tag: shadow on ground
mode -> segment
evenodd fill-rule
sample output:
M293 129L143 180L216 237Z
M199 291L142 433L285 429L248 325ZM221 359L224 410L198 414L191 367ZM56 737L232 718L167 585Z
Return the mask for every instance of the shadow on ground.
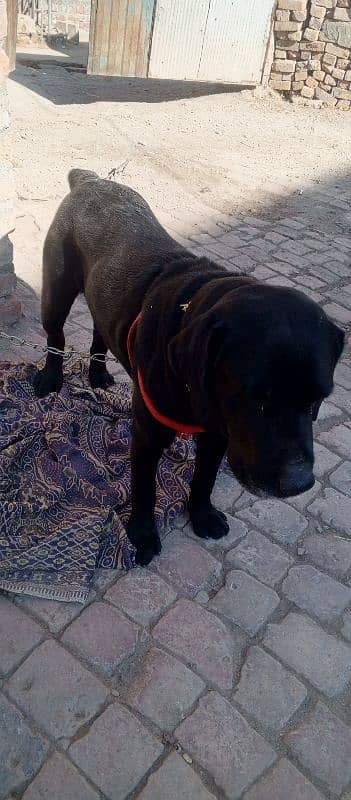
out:
M162 80L137 78L124 78L109 76L98 76L86 75L87 50L82 52L83 44L74 49L73 45L68 49L60 49L55 52L48 50L33 53L22 51L17 56L17 66L10 78L16 82L44 97L57 105L82 104L101 102L126 102L159 103L217 94L238 92L250 87L242 85L206 83L202 82ZM85 74L84 84L76 79Z

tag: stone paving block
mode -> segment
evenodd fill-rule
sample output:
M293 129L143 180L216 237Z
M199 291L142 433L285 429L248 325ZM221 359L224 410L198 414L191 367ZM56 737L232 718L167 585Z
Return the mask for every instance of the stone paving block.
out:
M235 257L231 259L231 263L236 267L245 272L257 266L256 261L255 261L247 255L243 255L242 253L238 253Z
M235 511L236 513L241 510L250 506L257 501L257 495L255 495L246 490L244 490L242 494L235 504Z
M333 636L328 634L316 623L305 616L291 612L280 624L270 624L264 639L264 645L282 660L286 664L299 673L319 690L329 697L333 697L342 692L349 685L351 678L351 648L345 643Z
M20 712L0 693L0 800L4 800L10 792L19 790L22 784L33 778L46 757L49 747L48 743L38 734L31 731L27 723Z
M24 793L22 800L99 800L99 795L87 782L70 762L59 753L54 753L47 763L43 767L40 772Z
M332 402L339 407L345 412L349 415L351 414L351 393L346 389L338 385L335 385L333 393L331 397ZM350 296L350 307L351 305L351 294Z
M234 570L227 573L225 584L209 603L209 608L218 612L242 628L251 635L255 635L277 608L280 602L278 594L272 589L264 585L248 574L239 570Z
M306 518L288 504L278 500L257 500L250 508L244 509L239 512L239 517L265 532L281 543L286 544L294 544L306 530L308 524Z
M334 622L351 602L351 589L343 585L327 575L319 571L315 567L308 565L299 565L291 568L283 583L282 590L284 595L299 608L316 617L323 623Z
M321 444L315 440L314 445L314 454L315 456L314 473L317 478L321 478L328 472L339 464L341 460L339 456L333 453Z
M298 277L298 288L301 288L301 291L304 291L304 287L312 289L320 289L326 286L319 278L313 276L300 274Z
M172 656L154 647L146 656L141 664L137 675L133 677L127 699L129 704L156 723L162 730L171 730L184 719L191 707L203 691L205 687L204 682L188 668Z
M330 255L327 250L323 252L313 252L306 254L306 258L309 263L317 266L324 265L328 266L330 259Z
M282 244L282 243L287 241L287 237L273 231L269 231L269 232L265 234L265 240L271 241L275 244Z
M351 541L348 541L335 534L321 534L313 533L305 538L303 542L303 553L309 561L312 561L315 565L339 578L343 579L351 569Z
M222 572L222 564L209 553L201 545L179 533L170 533L163 542L162 552L159 557L154 560L153 567L165 578L172 583L181 591L192 597L202 590L217 586Z
M108 590L105 596L111 603L119 608L134 620L143 625L149 625L156 621L163 612L173 603L176 598L176 592L161 578L150 571L142 568L135 568L124 576Z
M324 251L326 250L328 245L327 242L317 238L317 236L310 236L303 240L303 242L306 246L315 251Z
M195 712L182 723L176 731L176 735L180 743L214 778L216 782L232 800L237 800L249 785L276 760L276 755L272 748L260 735L256 733L242 716L230 703L215 692L211 692L199 701L199 705Z
M342 416L342 411L338 407L327 401L324 401L321 406L319 410L317 424L331 420L338 417Z
M28 609L39 619L48 626L51 633L56 634L62 630L82 611L83 607L82 603L63 602L22 595L16 598L16 604L21 608Z
M307 259L301 256L291 252L285 249L279 249L273 256L280 261L284 261L290 264L295 267L299 270L306 270L307 272L308 267L308 263Z
M206 247L209 251L209 257L215 260L217 256L218 256L224 259L229 259L235 255L237 247L242 246L243 242L238 236L237 238L237 242L231 242L231 243L223 241L224 237L220 237L219 239L215 240Z
M215 800L215 796L206 789L198 776L191 767L186 764L181 756L173 753L166 760L157 771L150 776L145 787L138 796L138 800Z
M246 256L253 260L254 263L260 263L264 257L269 255L271 248L267 247L266 251L264 252L261 247L259 247L256 241L246 245L242 252Z
M310 252L311 248L303 242L299 240L291 241L293 240L288 240L282 245L282 249L285 251L297 254L299 256L303 256Z
M258 280L264 281L270 278L276 277L275 276L276 272L275 274L271 269L267 267L262 265L259 266L258 265L254 271L253 270L252 276L254 277Z
M102 593L106 591L118 579L125 575L125 571L121 569L111 569L97 568L94 572L92 584L93 588Z
M337 489L343 493L351 497L351 461L346 461L339 466L329 477L329 480L333 487Z
M243 246L244 242L242 238L235 232L231 229L219 238L222 243L229 244L236 248ZM233 224L232 222L229 222L230 227L232 228Z
M186 661L188 665L195 668L205 680L215 684L223 691L231 690L233 681L233 669L237 671L240 664L242 651L246 643L246 637L238 632L231 633L223 622L204 608L195 603L185 600L179 600L174 607L167 612L154 629L153 636L158 642Z
M338 276L324 266L320 266L316 265L309 268L309 272L316 277L327 283L332 283L337 282Z
M289 567L294 563L293 559L283 550L279 546L272 543L269 539L257 532L250 532L240 544L235 548L229 551L226 557L226 563L231 567L236 567L240 569L244 569L260 581L273 587L280 582L287 572Z
M328 261L328 269L332 271L339 278L350 277L350 263L345 254L337 253L335 250L334 256L336 260Z
M335 381L346 389L351 389L351 369L347 365L340 361L336 367L334 375Z
M294 285L293 281L288 278L281 276L279 276L275 278L268 281L268 283L272 286L276 286L290 288L296 288L295 283Z
M310 490L299 495L298 496L289 498L288 502L296 509L302 513L304 512L307 507L312 501L319 493L321 488L321 484L316 480L314 486Z
M351 297L350 293L346 292L344 287L340 288L336 288L327 293L331 301L333 301L338 305L343 305L346 309L351 310Z
M271 223L267 220L263 220L259 217L251 216L253 215L249 215L244 217L244 222L246 226L249 226L251 231L254 231L254 233L261 234L262 231L259 229L267 228Z
M343 619L343 626L341 630L342 633L345 638L350 642L351 642L351 611L347 611L344 616Z
M351 499L333 489L327 488L323 496L318 498L310 505L308 510L314 515L319 518L327 525L333 529L347 535L351 535L350 521L351 517Z
M70 646L82 657L88 660L92 666L101 670L107 675L112 675L125 659L133 654L137 646L139 630L136 624L127 619L121 612L102 602L95 602L81 613L79 618L73 621L62 637L62 641Z
M38 625L19 608L11 602L5 596L0 596L0 675L4 676L6 674L22 661L26 654L36 646L44 637L44 630Z
M50 734L56 738L72 736L100 710L108 695L108 691L97 678L85 669L82 664L72 656L60 645L52 640L45 642L31 654L11 678L8 685L8 691L22 709L29 714Z
M246 712L263 726L277 734L290 720L307 698L307 691L304 685L299 681L271 656L258 647L251 647L248 652L246 660L241 672L241 677L233 697L235 702Z
M284 276L293 276L297 274L297 267L284 261L274 260L270 262L266 262L265 266L272 270L276 273L278 273ZM275 259L274 253L271 258Z
M323 299L324 301L323 295L314 290L310 289L306 287L299 287L295 285L295 288L300 288L304 295L308 297L318 304L322 303Z
M335 426L329 431L321 433L318 438L320 442L321 442L327 446L331 447L335 450L342 456L349 458L351 457L351 429L341 423L340 425Z
M272 770L253 787L248 792L245 796L245 800L323 800L322 794L286 759L284 758L273 766Z
M344 308L336 303L329 303L324 306L325 312L335 321L341 324L345 325L349 325L351 322L351 311Z
M242 492L242 488L236 479L231 475L224 471L220 471L217 477L214 489L211 496L211 502L216 508L225 512L228 511L230 512L235 502L240 496Z
M301 723L296 729L285 736L285 740L291 753L296 757L303 767L309 771L313 777L321 781L333 795L339 795L347 786L351 780L351 728L347 726L322 703L318 702L315 708L308 717L304 718Z
M75 742L69 749L69 754L74 762L110 800L124 800L132 792L148 770L163 752L163 745L147 729L139 720L126 709L118 704L114 704L107 709L94 723L86 735Z

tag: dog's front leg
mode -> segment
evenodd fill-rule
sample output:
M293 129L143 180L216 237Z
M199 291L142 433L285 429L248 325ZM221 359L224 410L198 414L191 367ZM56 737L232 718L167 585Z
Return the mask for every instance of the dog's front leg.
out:
M156 528L154 515L156 495L156 474L158 463L164 449L170 445L175 436L174 432L157 422L147 410L140 395L139 391L135 388L133 400L133 429L131 453L132 511L127 527L127 533L130 540L136 548L135 560L138 565L144 566L150 563L154 555L160 554L161 544Z
M227 448L227 439L216 433L207 432L198 435L195 469L191 487L189 502L189 510L190 518L195 534L202 538L210 538L219 539L226 535L230 530L224 513L214 508L211 502L211 495L215 482L218 470Z

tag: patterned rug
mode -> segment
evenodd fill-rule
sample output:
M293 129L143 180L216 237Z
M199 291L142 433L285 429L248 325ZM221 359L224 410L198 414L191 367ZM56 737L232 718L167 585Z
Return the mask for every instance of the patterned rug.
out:
M131 385L121 382L108 391L93 391L80 371L66 373L63 390L40 401L35 397L32 384L36 366L1 363L0 368L0 589L52 599L85 602L96 567L130 569L133 565L133 548L127 540L125 526L130 513ZM156 518L161 537L174 518L184 510L194 463L194 447L191 439L178 438L160 462L158 473Z

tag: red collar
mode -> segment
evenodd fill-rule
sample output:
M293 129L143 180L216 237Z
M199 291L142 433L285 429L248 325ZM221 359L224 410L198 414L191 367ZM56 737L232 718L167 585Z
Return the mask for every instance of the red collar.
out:
M186 435L188 436L199 433L204 432L204 428L198 426L185 424L171 419L161 414L155 407L145 388L139 367L137 373L139 389L147 409L154 418L163 425L170 428L180 434ZM134 321L129 331L127 341L127 347L129 360L131 367L133 364L133 344L136 331L139 322L141 318L141 312Z

